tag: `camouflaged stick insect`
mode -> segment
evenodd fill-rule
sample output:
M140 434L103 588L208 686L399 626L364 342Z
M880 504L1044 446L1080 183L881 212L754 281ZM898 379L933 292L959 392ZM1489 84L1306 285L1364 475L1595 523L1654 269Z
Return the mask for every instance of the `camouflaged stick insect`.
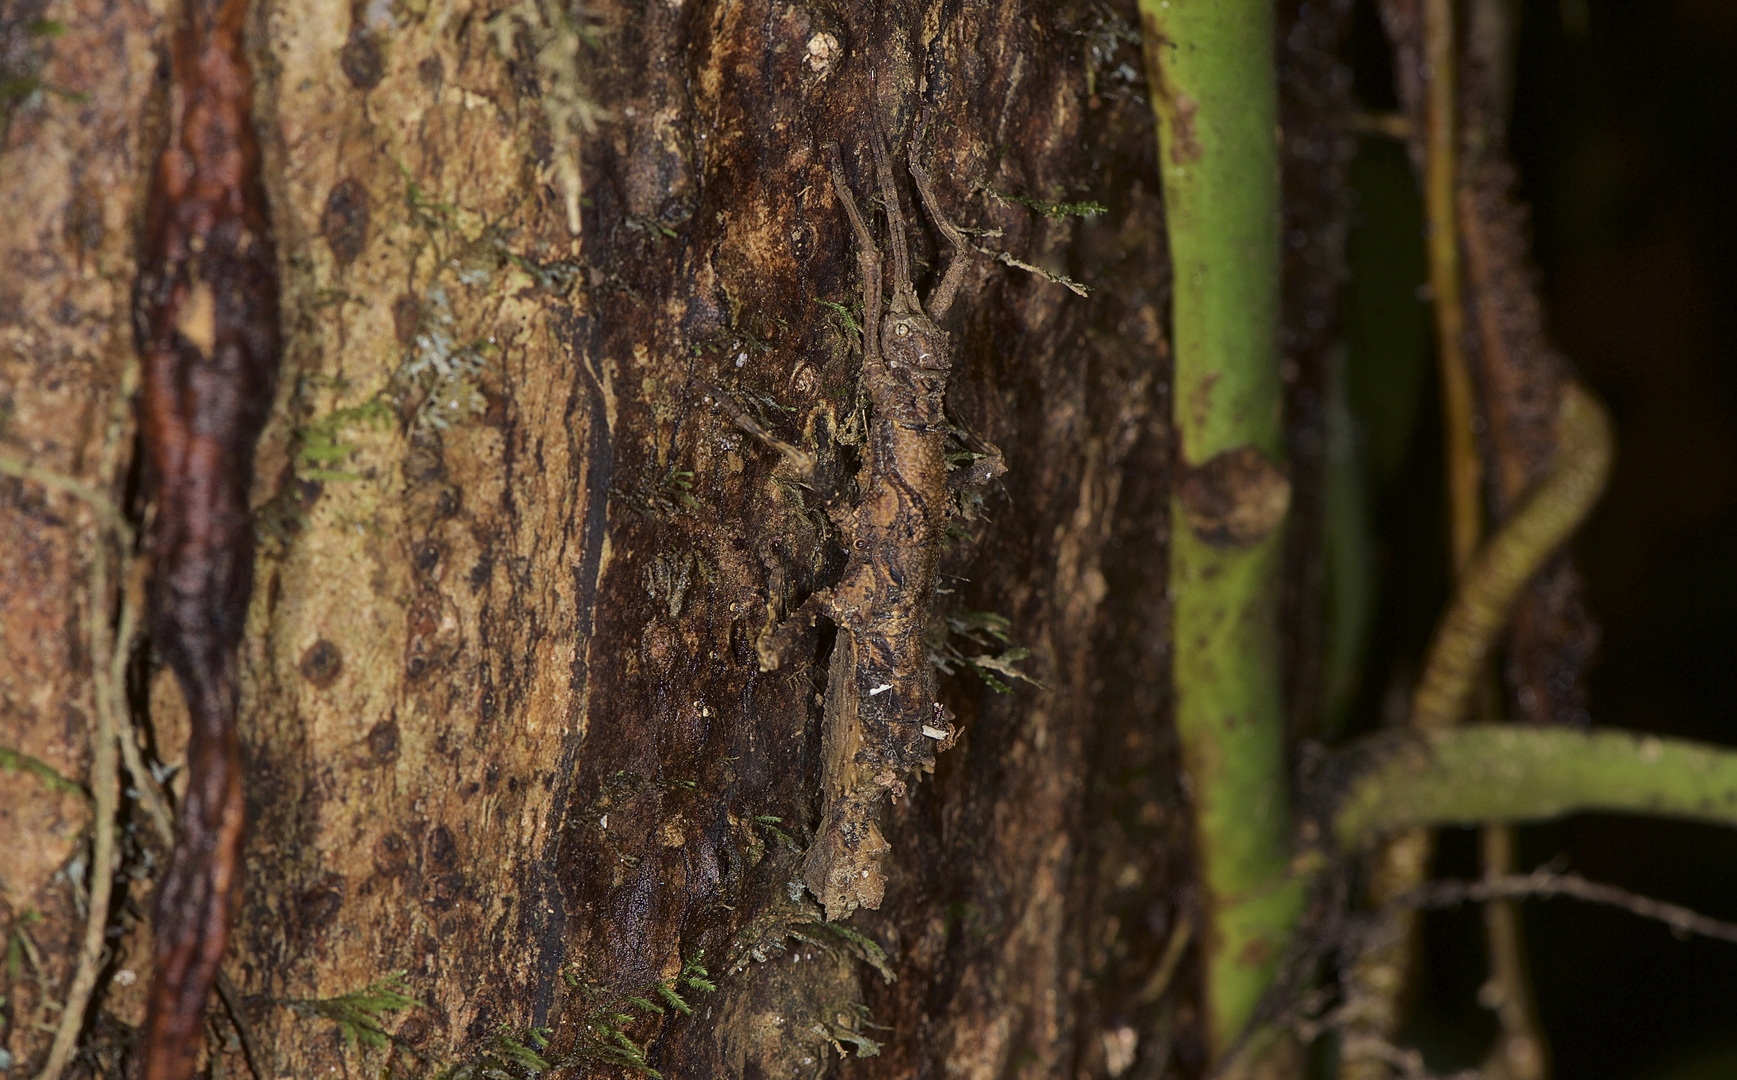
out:
M925 309L913 288L903 213L887 150L877 134L871 146L886 213L894 279L892 301L882 313L883 257L854 198L836 146L829 147L834 188L854 231L863 283L863 378L872 411L858 480L861 498L853 505L830 499L827 508L847 547L847 564L837 584L815 591L787 620L763 634L757 648L763 672L778 669L823 614L838 627L825 696L823 728L823 800L820 829L804 860L803 879L834 921L860 907L878 908L885 888L880 864L889 848L876 823L884 795L903 796L907 774L933 771L936 753L952 746L958 734L949 711L939 701L924 639L954 488L991 479L1003 471L998 451L949 477L944 451L949 426L943 410L952 355L948 335L936 324L951 309L973 252L936 205L927 173L915 159L919 138L913 138L910 171L925 208L954 252ZM812 472L813 456L770 437L756 424L743 426L782 452L787 465Z

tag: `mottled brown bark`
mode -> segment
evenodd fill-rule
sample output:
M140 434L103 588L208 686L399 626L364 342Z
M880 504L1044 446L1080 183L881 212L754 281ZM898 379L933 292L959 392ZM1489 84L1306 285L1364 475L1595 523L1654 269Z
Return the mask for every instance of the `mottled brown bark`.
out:
M885 901L850 924L888 949L896 983L777 947L791 913L792 855L772 845L756 865L731 821L768 813L811 828L821 751L815 736L824 644L807 673L743 679L770 582L786 582L792 600L830 580L828 545L770 479L774 459L700 409L658 424L656 400L624 401L623 426L668 430L667 440L617 440L616 468L624 477L657 477L672 459L694 473L695 515L619 516L610 525L624 562L614 588L643 596L661 553L689 551L719 579L680 619L616 592L600 608L644 627L641 664L620 655L594 669L599 695L658 701L644 730L593 728L578 786L598 792L617 770L697 778L700 789L727 792L722 807L680 791L643 795L645 823L572 830L562 875L574 942L591 979L625 989L665 975L698 948L740 970L721 985L715 1007L733 1022L681 1021L654 1062L679 1076L728 1071L738 1061L749 1075L805 1075L826 1057L858 1000L887 1031L863 1030L886 1046L853 1073L999 1075L1018 1063L1041 1072L1071 1071L1082 1053L1102 1054L1100 1027L1079 1027L1071 1001L1081 992L1083 808L1095 731L1106 548L1125 474L1108 455L1164 454L1154 355L1125 348L1103 367L1081 349L1094 309L1058 287L983 264L969 272L948 327L957 350L948 406L956 421L1005 449L1010 470L972 544L957 545L941 569L959 609L1003 613L1048 689L995 697L968 675L942 680L940 698L957 713L966 735L882 820L890 850ZM671 205L666 182L640 159L649 133L603 140L592 184L600 223L587 249L634 288L598 295L602 353L626 355L647 333L629 314L646 307L679 313L653 330L695 375L641 366L630 380L681 400L685 380L728 378L793 410L782 432L792 437L817 409L842 419L853 406L857 373L847 338L817 301L849 302L855 293L850 228L831 192L821 147L834 133L849 146L884 126L898 158L922 105L935 106L931 166L941 206L969 227L1005 229L995 246L1068 272L1076 225L982 196L979 185L1043 200L1120 195L1087 172L1084 56L1070 48L1066 12L894 7L825 14L796 7L751 4L629 19L645 55L684 58L683 81L646 79L636 115L673 111L691 125L692 201ZM1135 98L1100 104L1124 116L1118 158L1149 154L1150 119ZM1167 882L1136 862L1114 868L1168 920ZM683 242L659 244L613 222L662 214ZM656 822L678 813L691 824L686 844L658 849ZM823 67L811 59L821 33L835 36L841 52ZM1149 325L1157 329L1163 281L1148 279ZM936 236L916 236L937 266ZM584 1008L567 1011L577 1039ZM1173 795L1151 807L1174 815ZM1147 509L1151 541L1162 523ZM622 853L642 860L623 873Z
M1164 542L1171 489L1164 222L1132 5L787 2L350 4L347 0L260 0L246 38L282 294L283 365L249 493L259 545L238 677L249 835L241 916L225 961L270 1076L427 1074L503 1052L509 1036L580 1076L629 1070L624 1040L667 1076L1161 1075L1201 1064L1188 952L1192 863L1170 727ZM982 627L1005 625L1029 682L1004 695L958 664L935 684L963 734L879 821L888 844L882 905L830 925L796 882L822 812L821 696L837 634L823 620L792 663L762 673L757 645L769 620L838 580L847 560L819 494L786 481L777 455L707 393L723 386L768 430L849 476L861 462L860 269L823 148L838 141L859 193L873 189L863 151L878 131L901 162L922 109L934 110L923 150L940 208L980 244L1091 286L1091 297L977 257L943 323L954 353L945 406L961 440L998 444L1009 467L941 554L933 629L967 654L1004 649ZM1283 14L1293 278L1288 309L1298 500L1318 499L1319 404L1339 264L1342 76L1332 58L1344 5L1297 3ZM31 342L56 325L34 282L7 283L9 440L93 478L66 437L112 393L113 368L91 369L51 414ZM116 191L142 190L153 48L167 48L167 26L141 15L115 87ZM378 1013L390 1047L350 1046L319 1004L399 972L420 1006ZM41 659L47 702L77 704L74 610L7 556L7 585L35 597L63 652ZM106 363L123 358L138 202L101 201L114 286ZM162 669L136 687L159 760L179 765L198 713ZM64 582L78 569L42 495L0 481L7 511ZM86 720L31 715L29 751L80 777ZM53 101L15 117L8 147L78 145L88 130ZM42 857L34 903L74 936L70 897L49 882L83 824ZM935 285L946 248L924 220L907 226L920 291ZM1306 529L1296 545L1294 627L1310 622L1316 556ZM60 258L42 277L71 283L82 231L19 239ZM117 1054L142 1010L115 987L97 1017ZM215 1010L207 1052L231 1075L249 1066ZM151 942L135 929L119 962L143 976ZM48 61L118 42L72 32ZM1314 646L1298 638L1296 686L1307 687ZM1084 199L1108 208L1084 219L1055 205ZM78 182L47 212L72 221Z

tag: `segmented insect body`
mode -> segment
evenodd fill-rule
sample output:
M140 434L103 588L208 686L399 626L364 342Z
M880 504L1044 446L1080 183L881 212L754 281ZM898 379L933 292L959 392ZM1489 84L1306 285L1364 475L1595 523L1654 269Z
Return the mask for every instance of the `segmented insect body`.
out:
M947 428L943 407L951 361L949 337L936 323L951 304L967 267L961 236L936 210L926 174L913 160L911 170L926 208L954 247L953 261L925 311L912 286L899 197L886 151L877 137L872 146L888 219L895 292L883 318L881 255L834 155L833 184L855 231L864 285L864 379L872 410L859 485L862 495L856 506L832 511L848 550L847 566L836 586L816 592L795 616L761 642L762 667L772 670L816 614L826 614L839 627L827 688L823 736L824 784L821 827L804 860L804 883L820 898L829 919L842 918L858 907L878 907L885 887L880 864L889 847L876 823L884 795L902 796L907 774L933 770L936 752L951 745L956 735L949 712L935 700L935 685L924 639L951 500L944 450Z

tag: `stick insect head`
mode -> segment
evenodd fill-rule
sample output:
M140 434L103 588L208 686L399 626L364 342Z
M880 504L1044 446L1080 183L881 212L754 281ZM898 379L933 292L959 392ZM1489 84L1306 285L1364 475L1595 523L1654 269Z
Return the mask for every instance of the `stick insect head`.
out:
M890 311L896 314L923 312L911 279L909 243L898 190L885 143L880 133L876 132L872 137L871 144L888 224L887 247L892 257L894 277Z

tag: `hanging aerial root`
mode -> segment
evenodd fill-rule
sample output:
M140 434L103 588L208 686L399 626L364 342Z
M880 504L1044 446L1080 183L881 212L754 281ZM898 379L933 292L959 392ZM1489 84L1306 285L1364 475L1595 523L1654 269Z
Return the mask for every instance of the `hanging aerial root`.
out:
M130 547L133 536L132 526L112 500L104 493L77 479L31 463L21 456L0 448L0 475L7 475L35 482L48 489L73 496L92 508L105 525L114 532L124 546Z
M189 781L172 854L156 891L154 965L144 1027L144 1080L187 1080L198 1061L207 996L217 975L240 891L244 804L237 730L237 655L252 583L252 537L248 500L254 446L269 406L280 348L277 266L261 183L259 147L251 125L252 81L243 42L247 0L188 0L170 50L177 107L153 181L146 217L144 250L135 295L135 327L144 365L143 419L149 486L157 507L152 545L156 576L151 615L152 645L175 673L190 709Z
M116 757L118 733L128 722L125 677L139 609L137 575L129 571L136 533L120 508L100 487L32 463L11 452L0 450L0 474L17 477L82 501L96 516L83 630L90 658L91 688L96 721L91 734L90 794L93 838L85 930L55 1036L37 1080L57 1080L71 1060L102 969L114 881L119 778ZM131 364L123 366L118 392L112 398L103 436L100 471L114 475L120 446L129 437L127 417L137 372ZM10 751L0 755L0 765L27 769L57 789L84 793L81 788L36 759ZM111 597L118 593L118 611L110 618Z
M1466 713L1473 684L1487 655L1505 626L1522 589L1545 560L1574 532L1603 491L1613 455L1610 423L1601 405L1578 383L1565 386L1559 419L1556 465L1495 536L1480 549L1467 568L1453 601L1438 627L1422 677L1413 698L1410 726L1417 731L1437 731L1458 723Z

